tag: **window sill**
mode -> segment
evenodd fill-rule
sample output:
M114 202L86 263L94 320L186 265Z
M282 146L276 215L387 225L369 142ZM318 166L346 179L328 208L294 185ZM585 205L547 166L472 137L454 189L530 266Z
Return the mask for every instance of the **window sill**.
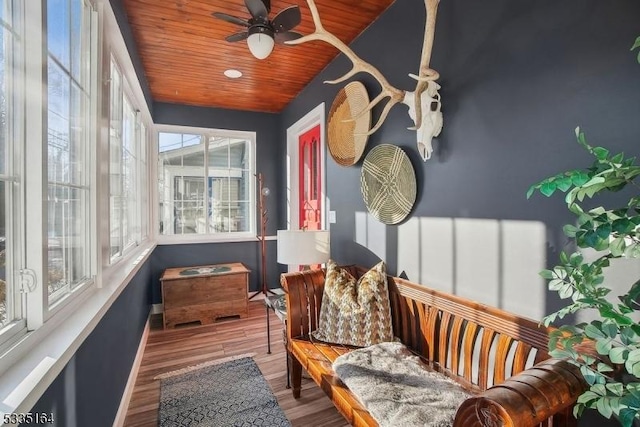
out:
M126 260L104 271L102 279L103 287L99 288L94 287L86 290L78 298L83 304L69 304L38 329L28 333L13 347L0 357L0 413L21 413L28 412L57 377L75 353L85 339L92 331L139 269L147 261L156 244L149 242L130 253ZM0 419L0 426L4 421Z

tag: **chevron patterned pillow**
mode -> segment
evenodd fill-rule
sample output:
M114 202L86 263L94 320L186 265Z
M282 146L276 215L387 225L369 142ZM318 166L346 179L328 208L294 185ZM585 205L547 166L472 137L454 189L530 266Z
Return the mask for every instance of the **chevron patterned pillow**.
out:
M318 326L311 334L313 339L332 343L364 347L382 342L393 341L393 333L386 270L384 262L379 263L364 274L357 280L349 273L330 260L327 265L324 290Z

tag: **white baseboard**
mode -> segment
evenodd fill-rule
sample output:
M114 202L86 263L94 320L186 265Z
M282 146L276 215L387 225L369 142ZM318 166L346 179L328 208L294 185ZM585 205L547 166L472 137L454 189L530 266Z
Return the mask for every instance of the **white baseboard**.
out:
M148 318L146 323L131 371L120 403L119 408L112 427L123 427L127 411L133 391L139 370L142 360L150 329L150 321Z
M154 304L152 305L151 314L162 314L163 312L163 304L161 303L159 304Z

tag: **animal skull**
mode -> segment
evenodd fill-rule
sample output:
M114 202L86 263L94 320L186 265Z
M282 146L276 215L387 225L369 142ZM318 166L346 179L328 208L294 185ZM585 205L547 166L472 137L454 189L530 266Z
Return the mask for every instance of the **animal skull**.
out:
M433 151L432 144L432 139L440 134L443 126L443 118L441 110L441 105L440 96L438 92L440 85L433 81L430 81L427 88L421 97L421 103L422 115L420 127L416 129L417 135L417 148L424 162L430 158ZM415 93L407 91L402 102L409 107L408 115L416 124Z
M317 40L325 42L335 47L347 57L352 62L352 69L342 76L334 80L325 81L325 83L335 84L343 82L360 72L369 73L380 85L381 91L367 106L360 114L367 112L386 99L384 107L376 123L365 135L370 135L378 130L386 119L391 108L398 103L405 103L409 108L409 114L415 126L409 129L417 131L417 145L421 156L425 161L430 158L432 151L432 138L438 136L443 125L440 96L438 92L440 86L435 82L440 75L435 70L429 67L433 44L437 10L440 0L424 0L426 17L423 45L418 75L408 74L418 82L413 92L402 90L391 85L380 71L369 63L363 60L347 45L327 30L323 26L314 0L307 0L315 28L314 32L296 39L284 41L286 44L295 45ZM416 110L421 110L420 117L416 117ZM416 93L419 103L416 108Z

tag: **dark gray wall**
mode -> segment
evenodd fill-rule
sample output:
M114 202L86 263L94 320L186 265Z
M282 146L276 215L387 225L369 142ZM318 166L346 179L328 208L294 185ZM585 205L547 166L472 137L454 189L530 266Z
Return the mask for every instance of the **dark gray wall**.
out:
M530 185L561 171L589 166L592 160L575 141L574 128L581 125L589 142L632 155L639 155L640 66L629 49L640 32L640 2L633 0L598 1L588 0L558 2L553 0L493 0L483 1L447 0L440 3L431 66L441 74L444 128L434 144L434 156L424 164L415 149L415 133L405 129L411 124L404 106L395 106L382 128L370 137L366 152L380 143L393 143L404 148L415 168L418 185L418 198L411 216L536 220L545 222L548 232L548 264L553 265L566 242L560 226L572 221L561 196L549 199L538 195L527 201L525 194ZM406 74L418 71L425 16L423 3L415 0L396 0L384 14L350 45L358 55L378 68L395 87L411 90L416 85ZM367 212L360 193L360 163L354 167L340 167L328 156L327 167L327 193L338 220L331 228L331 256L341 263L373 265L379 258L355 242L354 212ZM350 68L350 62L341 54L282 112L282 132L324 100L328 112L337 92L344 84L334 86L321 83L339 76ZM397 274L397 226L386 226L388 264L391 274ZM368 76L360 74L355 78L364 82L372 99L380 87ZM581 419L581 426L604 426L609 424L597 416L586 416ZM549 295L547 313L559 307L555 295ZM377 108L373 117L376 121L381 109ZM281 225L287 220L282 209Z
M279 115L275 114L197 107L164 103L154 103L154 123L162 124L247 131L256 131L256 173L263 173L264 185L271 190L270 195L265 198L267 213L267 236L275 236L280 214L278 213L279 201L285 196L278 182L283 160L279 157ZM261 284L261 264L259 241L251 242L217 243L159 246L153 254L152 272L153 286L153 303L161 303L161 296L159 279L164 269L172 267L202 265L206 264L232 262L243 262L252 272L250 276L250 290L257 290ZM277 287L279 282L278 275L280 270L276 261L276 246L273 240L267 242L267 283L269 287ZM255 227L259 230L259 222Z
M444 129L434 143L434 157L423 164L415 148L415 133L406 129L411 123L404 105L395 106L382 128L370 137L366 152L380 143L393 143L404 148L417 172L418 194L413 216L540 220L549 227L550 262L557 260L557 251L566 241L561 232L561 225L571 221L561 197L547 199L537 196L528 201L524 195L529 186L547 176L569 169L588 166L592 159L575 143L574 128L581 125L592 145L605 145L612 150L638 154L640 96L640 68L629 48L640 32L636 17L640 15L640 1L624 0L604 3L593 0L570 1L492 0L482 2L449 0L440 3L431 66L441 74ZM398 0L351 45L355 52L378 68L396 88L411 89L416 85L406 74L418 71L425 16L423 3L412 0ZM372 265L378 258L354 242L354 211L367 212L360 193L360 164L354 167L340 167L328 156L327 167L327 188L332 210L337 212L338 223L332 225L332 254L339 262ZM328 111L341 85L326 85L322 81L335 78L349 69L349 62L340 54L282 113L282 132L323 100ZM391 225L387 230L387 254L397 254L397 227ZM365 82L372 99L380 89L368 75L360 74L355 78ZM391 255L387 260L390 272L397 275L397 260ZM381 108L374 111L375 121Z
M63 427L103 426L111 427L115 418L151 307L150 282L151 264L148 260L141 268L80 347L64 369L31 410L32 412L52 413L55 421L53 425Z

